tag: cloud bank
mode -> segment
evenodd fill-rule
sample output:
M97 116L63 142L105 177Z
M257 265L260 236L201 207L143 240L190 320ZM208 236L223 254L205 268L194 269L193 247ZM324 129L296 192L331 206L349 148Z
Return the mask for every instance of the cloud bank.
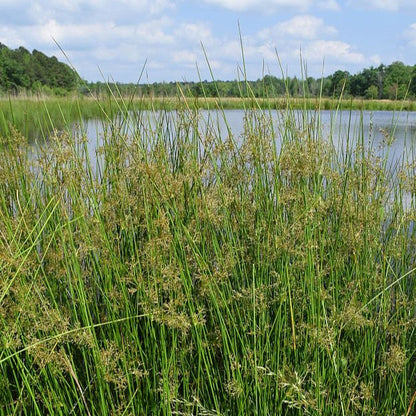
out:
M344 16L354 20L354 15L346 12L362 13L363 7L392 11L415 6L411 0L348 0L343 6L336 0L207 0L200 1L164 0L57 0L52 3L40 0L30 2L19 0L2 0L0 19L0 41L10 47L24 46L28 49L36 49L62 59L61 47L82 76L89 80L98 80L102 74L124 82L135 81L143 64L147 61L148 81L198 79L197 64L203 78L209 78L210 74L205 62L205 52L217 78L234 79L242 60L238 24L241 19L243 45L247 74L252 78L260 77L265 66L278 68L277 52L284 65L299 71L299 54L308 61L308 67L315 75L321 73L323 59L328 65L328 71L341 68L352 71L381 60L383 56L380 50L366 51L364 47L365 35L358 41L345 35ZM402 43L411 47L416 46L416 23L403 28Z

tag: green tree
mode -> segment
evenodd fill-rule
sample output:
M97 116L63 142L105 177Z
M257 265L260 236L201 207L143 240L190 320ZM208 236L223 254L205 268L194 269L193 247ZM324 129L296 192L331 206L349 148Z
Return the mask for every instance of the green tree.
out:
M405 98L409 88L412 79L413 73L413 68L399 61L397 61L386 67L385 74L383 89L383 97L391 99L401 99Z
M265 75L262 80L263 88L263 90L266 96L280 96L285 94L286 90L285 84L283 80L276 77L272 75Z
M45 87L55 89L58 93L63 94L67 91L75 89L78 82L78 75L68 66L58 61L56 57L48 57L42 53L35 50L31 53L23 47L12 50L0 43L0 86L2 90L12 92L22 90L39 90Z
M306 81L307 83L308 94L315 97L319 95L321 86L320 82L312 77L308 77Z
M365 97L367 90L372 86L376 86L378 89L379 81L379 73L378 68L370 67L351 77L350 82L350 91L351 95L358 97Z
M414 97L416 97L416 66L415 64L412 68L412 70L411 81L409 90L410 94Z
M365 93L365 98L369 99L373 99L378 98L379 94L379 88L374 85L370 85L372 86L368 87Z
M331 93L336 96L340 96L342 94L348 94L350 91L350 75L348 71L344 71L338 70L330 77L331 87Z

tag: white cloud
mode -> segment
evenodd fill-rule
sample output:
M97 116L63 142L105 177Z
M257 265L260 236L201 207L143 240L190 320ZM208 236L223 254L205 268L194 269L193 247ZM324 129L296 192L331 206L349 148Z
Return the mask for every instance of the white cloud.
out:
M416 47L416 23L414 23L410 25L409 29L405 32L405 36L408 40L409 44L414 47Z
M2 43L8 46L13 48L21 46L27 46L27 44L26 40L20 31L17 31L14 27L8 26L0 26L0 43Z
M194 66L194 68L199 58L197 54L191 51L187 50L182 50L180 51L176 51L172 54L173 56L172 58L174 62L179 63L190 64Z
M211 30L209 26L205 23L192 23L188 22L179 25L175 31L174 35L177 39L181 39L186 42L190 41L194 43L200 44L201 41L204 45L211 43L213 39L213 35Z
M168 9L172 9L174 6L174 1L164 0L120 0L116 1L112 0L108 0L108 3L114 5L114 3L120 3L120 7L126 6L133 10L144 12L145 11L151 14L158 14ZM101 1L99 3L101 6Z
M309 15L300 15L292 18L292 19L279 23L273 27L262 30L259 35L263 39L280 39L284 36L299 40L304 39L315 39L318 37L327 35L332 36L336 34L337 30L332 26L326 26L322 19Z
M413 0L349 0L348 4L359 8L376 9L391 11L398 11L402 9L416 8L416 2Z
M174 43L174 36L168 33L170 27L173 23L170 19L166 18L163 18L154 20L139 24L135 26L126 27L128 32L125 36L130 39L131 42L138 44L163 45L168 45ZM134 31L134 35L132 38L132 34L129 30L130 27Z
M205 2L217 5L230 10L237 11L243 11L254 10L264 12L266 13L271 11L290 8L290 9L307 10L312 5L313 1L311 0L204 0Z
M316 7L320 9L337 11L341 8L336 0L203 0L207 3L213 4L236 12L253 11L259 11L264 13L268 13L272 11L278 11L290 9L300 11L306 11Z
M172 20L166 17L161 17L136 24L130 24L122 26L110 21L86 23L60 23L53 19L43 24L20 26L16 29L16 27L0 25L0 41L12 48L23 46L30 50L34 48L39 50L48 55L55 55L61 60L67 60L53 41L54 38L62 48L82 77L92 80L101 78L100 72L97 67L101 68L106 77L111 75L119 81L135 79L145 61L148 60L148 66L153 68L158 66L161 60L165 69L170 65L167 61L171 51L178 48L175 37L172 32L174 26Z
M376 54L377 55L373 55L369 57L370 63L371 61L373 65L378 66L382 63L382 60L380 56Z
M324 60L329 68L357 67L366 63L366 57L362 52L349 43L339 39L337 29L333 26L327 25L323 19L310 15L299 15L287 20L280 22L273 26L259 31L253 43L257 48L258 55L265 59L267 63L277 64L276 51L284 67L289 66L292 71L299 72L301 66L300 59L306 61L308 72L312 69L313 74L319 76L322 71L322 67Z
M339 0L202 0L213 5L210 9L215 17L198 15L194 10L179 13L194 2L179 0L58 0L49 4L44 0L25 2L21 0L0 0L0 4L8 3L0 16L0 41L13 48L23 45L28 49L36 49L65 60L52 38L58 42L83 77L92 80L101 78L97 65L105 76L112 75L116 80L127 81L134 80L146 60L152 80L179 80L185 77L198 78L197 64L201 73L201 79L210 78L201 44L202 42L215 77L222 79L234 78L242 64L242 53L235 19L230 23L230 13L224 13L221 7L236 11L258 11L265 13L278 10L276 14L261 20L260 27L250 21L248 33L243 30L243 49L248 77L254 79L262 76L264 66L274 68L279 72L278 53L283 65L299 70L300 49L308 63L321 66L323 58L334 66L350 65L360 65L365 62L363 54L348 43L339 40L337 28L328 24L319 15L319 10L339 11ZM416 23L409 33L409 37L416 46ZM293 16L279 22L282 9ZM227 24L233 25L235 30L228 30ZM17 24L13 17L19 18Z
M350 44L341 41L337 41L315 40L308 44L303 50L303 54L306 60L312 62L322 62L322 59L329 60L335 60L341 63L360 64L365 62L365 58L363 54L358 52L354 52Z
M317 5L320 9L326 10L339 11L342 9L336 0L322 0L324 1L319 1Z
M174 8L176 3L172 0L56 0L52 2L45 0L40 0L29 2L22 0L17 0L13 2L8 2L0 1L2 8L2 12L0 15L0 23L6 24L12 21L16 24L25 25L46 23L50 20L56 20L62 23L67 23L75 21L82 23L87 23L93 21L104 21L111 19L116 22L125 23L143 21L150 17L154 17Z
M375 8L391 10L397 10L399 6L399 1L389 0L369 0L365 1L366 0L362 1L362 5L367 5L371 6Z
M277 60L276 48L272 45L272 44L269 43L262 45L256 49L263 59L269 62L272 61L272 62Z
M82 49L86 47L94 48L104 44L109 45L116 45L126 42L138 45L144 44L149 45L167 45L173 43L174 39L173 35L167 33L172 23L170 19L164 17L133 25L118 25L111 21L105 21L98 23L92 23L88 24L84 23L62 24L53 19L41 25L21 26L18 31L12 27L2 26L0 30L0 40L6 44L11 43L7 46L13 47L18 42L23 45L27 44L27 39L33 44L38 44L48 48L53 44L53 38L64 48L69 48L73 50Z

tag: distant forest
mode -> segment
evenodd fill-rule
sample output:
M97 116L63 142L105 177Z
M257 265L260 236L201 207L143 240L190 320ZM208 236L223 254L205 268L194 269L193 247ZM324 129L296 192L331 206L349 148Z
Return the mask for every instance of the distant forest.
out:
M148 84L120 84L97 82L87 84L89 91L98 94L104 93L110 89L116 93L144 96L176 96L179 86L185 96L192 97L238 97L245 96L266 97L277 97L287 95L294 97L301 97L305 96L312 97L322 96L327 97L336 97L340 96L369 99L416 99L416 65L410 66L398 61L387 66L382 64L377 67L367 68L356 74L351 74L347 71L339 70L326 77L316 79L312 77L301 79L294 77L280 77L272 75L266 75L262 78L255 81L243 81L239 80L227 81L167 82Z
M13 50L0 43L0 93L6 94L33 93L64 95L75 93L101 95L111 93L125 95L165 97L177 96L178 88L188 97L239 97L243 96L268 97L277 97L287 95L294 97L308 96L313 97L321 95L327 97L338 96L372 99L416 99L416 65L410 66L398 61L386 66L382 64L377 67L367 68L356 74L351 74L346 71L339 70L324 78L307 77L303 80L296 77L280 77L273 75L267 75L255 81L230 80L232 81L162 82L150 84L92 82L83 81L70 66L61 62L55 57L49 57L37 50L30 52L22 47Z

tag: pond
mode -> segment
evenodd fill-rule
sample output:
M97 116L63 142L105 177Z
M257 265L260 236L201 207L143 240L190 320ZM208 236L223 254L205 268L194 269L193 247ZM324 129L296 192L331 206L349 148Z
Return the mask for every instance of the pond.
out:
M413 161L416 142L416 112L366 111L336 111L323 110L319 112L304 112L295 110L289 114L280 111L268 112L247 112L243 110L202 110L197 113L190 113L197 120L192 124L193 128L197 128L200 138L210 134L224 141L231 134L237 143L241 143L248 129L258 128L267 129L267 133L275 137L278 148L287 133L285 126L289 116L297 131L293 134L303 134L307 132L314 137L320 137L333 143L340 151L350 144L358 141L364 145L368 145L381 156L386 155L389 163L393 165L404 160ZM151 140L159 133L173 138L183 126L182 119L183 113L173 111L169 112L154 112L145 111L129 115L128 120L121 118L110 123L99 120L91 120L83 122L82 126L78 125L73 126L73 133L87 135L90 157L95 158L96 150L103 142L104 135L116 130L128 135L138 134ZM189 124L189 120L185 119L185 124Z

